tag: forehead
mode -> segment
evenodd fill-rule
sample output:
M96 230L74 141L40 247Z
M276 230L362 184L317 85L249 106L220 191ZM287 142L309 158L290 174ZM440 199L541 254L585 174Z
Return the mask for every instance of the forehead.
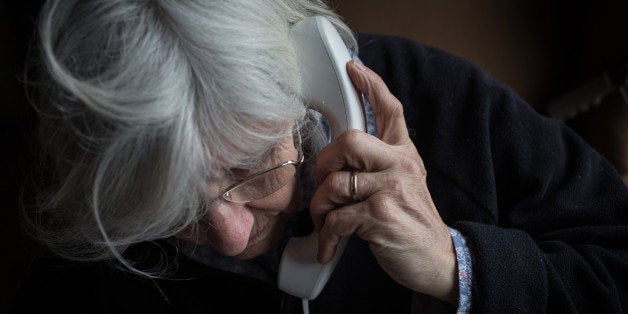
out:
M230 169L251 169L268 163L271 161L279 160L282 162L290 159L294 159L295 146L292 127L278 140L273 142L269 142L265 148L255 152L250 152L247 154L233 160L233 163Z

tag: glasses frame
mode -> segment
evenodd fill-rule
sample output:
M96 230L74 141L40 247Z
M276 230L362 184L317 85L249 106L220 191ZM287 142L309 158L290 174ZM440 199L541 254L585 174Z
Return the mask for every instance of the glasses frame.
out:
M288 181L275 190L265 195L260 197L241 201L237 201L230 199L229 194L233 191L262 176L277 169L288 166L294 166L297 170L304 160L305 159L302 146L302 137L299 128L295 125L293 132L293 142L298 153L296 161L290 160L281 163L269 168L257 172L225 188L225 190L220 194L219 199L234 203L246 203L265 198L275 193L284 187L290 181Z

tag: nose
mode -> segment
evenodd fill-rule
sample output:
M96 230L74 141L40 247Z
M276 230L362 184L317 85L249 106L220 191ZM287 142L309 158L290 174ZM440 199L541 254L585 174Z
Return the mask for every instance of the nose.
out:
M212 203L208 211L207 216L210 226L208 231L211 244L221 253L228 256L233 256L239 254L246 248L254 222L254 217L252 213L245 204L228 202L223 200Z

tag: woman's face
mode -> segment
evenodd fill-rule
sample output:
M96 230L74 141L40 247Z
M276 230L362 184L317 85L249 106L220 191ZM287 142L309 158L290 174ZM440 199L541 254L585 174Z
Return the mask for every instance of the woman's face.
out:
M269 250L281 239L285 223L288 216L296 211L300 203L300 195L298 187L299 180L296 178L282 188L267 197L246 203L232 203L221 199L211 204L204 219L200 222L196 231L189 227L176 236L186 241L201 244L210 244L223 255L235 257L239 259L251 259ZM243 178L249 175L289 160L296 160L298 152L293 143L293 136L289 135L280 143L275 148L266 160L258 167L249 171L236 171L237 176Z

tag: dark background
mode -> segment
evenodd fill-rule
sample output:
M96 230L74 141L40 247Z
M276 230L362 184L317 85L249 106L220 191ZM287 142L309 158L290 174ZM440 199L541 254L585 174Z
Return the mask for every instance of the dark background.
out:
M349 26L356 31L397 34L446 50L475 62L501 81L511 86L533 106L538 109L554 97L572 88L605 69L628 58L628 1L540 0L477 0L473 1L403 0L382 1L370 0L331 0L337 12L344 17Z
M512 87L535 108L541 112L549 101L604 71L628 59L628 1L538 0L478 0L474 1L402 0L381 1L371 0L333 0L333 5L355 31L395 34L411 38L438 47L469 59L484 68L498 79ZM34 20L41 1L8 0L0 3L0 90L2 110L0 116L0 138L3 148L0 165L2 178L0 212L0 238L3 254L0 278L0 313L6 312L30 265L35 247L21 234L18 217L21 191L27 179L25 174L33 167L33 128L35 117L26 99L22 73L33 32ZM578 129L588 139L586 128ZM619 137L625 144L626 134ZM27 202L31 196L25 192ZM616 147L614 142L606 146Z
M34 31L34 20L41 1L0 0L0 139L3 151L0 155L0 194L0 247L2 251L0 281L0 313L6 312L28 268L34 247L28 244L20 229L18 218L18 209L21 203L20 196L25 180L25 174L32 165L31 149L34 120L34 113L26 101L25 90L22 74L30 40Z

